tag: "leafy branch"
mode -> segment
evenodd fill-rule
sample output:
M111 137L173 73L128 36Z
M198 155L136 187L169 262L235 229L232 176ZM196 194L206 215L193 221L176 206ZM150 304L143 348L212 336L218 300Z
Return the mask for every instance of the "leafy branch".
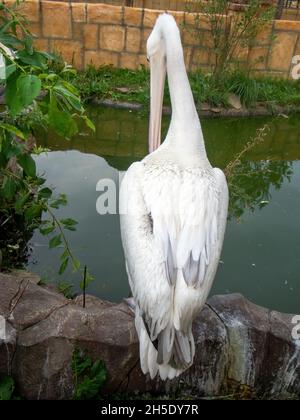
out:
M42 151L36 146L35 133L41 129L51 130L68 139L79 131L78 121L82 120L88 129L95 130L94 124L87 116L78 91L71 82L77 71L52 54L35 50L33 43L33 38L26 26L26 20L17 9L22 2L18 0L11 6L0 4L0 21L0 51L4 57L5 63L4 77L1 81L5 88L5 109L0 115L0 224L1 230L0 249L3 256L4 268L20 265L25 258L24 254L33 231L38 228L42 235L48 235L58 231L49 241L49 248L64 246L60 261L59 274L63 273L71 261L74 272L80 270L80 263L71 250L65 232L76 230L77 222L71 218L57 219L54 210L67 203L66 195L62 194L57 198L52 197L53 191L44 185L46 181L37 172L33 155ZM86 286L92 277L88 272L84 275ZM49 220L41 220L44 212L49 215Z
M72 369L75 388L73 399L78 400L94 399L99 393L107 378L107 372L103 361L98 360L93 362L91 358L85 355L83 351L79 349L75 349L73 353L72 360Z
M244 148L239 152L233 161L229 162L225 169L224 170L225 176L226 174L227 179L229 179L235 167L240 163L243 156L250 150L254 147L261 143L265 140L265 138L270 130L270 124L265 124L264 126L259 128L256 133L256 135L249 140L246 144Z

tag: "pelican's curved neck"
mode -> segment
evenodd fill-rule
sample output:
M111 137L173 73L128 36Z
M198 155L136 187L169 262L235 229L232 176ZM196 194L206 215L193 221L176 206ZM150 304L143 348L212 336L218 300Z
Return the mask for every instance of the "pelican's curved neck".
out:
M180 37L180 33L175 21L170 15L164 15L160 22L160 30L165 44L167 71L168 82L172 108L172 116L169 131L166 140L172 141L173 145L179 149L184 148L186 152L190 151L192 153L200 152L202 157L206 159L206 155L204 141L201 127L188 78L185 66L182 46Z
M166 25L162 27L163 38L165 42L166 55L167 71L168 81L172 106L172 111L174 115L179 116L181 120L187 121L196 117L196 109L185 66L183 52L178 28L174 25Z

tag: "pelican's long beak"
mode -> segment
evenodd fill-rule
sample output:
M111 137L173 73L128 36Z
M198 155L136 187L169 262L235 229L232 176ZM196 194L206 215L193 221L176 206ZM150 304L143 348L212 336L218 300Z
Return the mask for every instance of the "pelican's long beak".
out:
M161 129L162 109L166 68L165 58L163 54L159 54L150 58L150 113L149 136L149 151L150 153L157 149L160 145L161 141Z

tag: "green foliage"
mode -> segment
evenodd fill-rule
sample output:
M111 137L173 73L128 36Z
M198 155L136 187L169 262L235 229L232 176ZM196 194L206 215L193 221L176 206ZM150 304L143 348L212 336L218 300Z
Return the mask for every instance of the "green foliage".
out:
M68 299L74 299L75 295L74 291L73 290L73 284L72 284L68 282L60 281L58 284L58 291L62 294Z
M202 45L203 35L203 31L201 19L196 15L194 28L189 28L199 40L199 46L209 50L214 60L213 77L221 84L224 76L230 69L230 67L240 49L250 46L254 43L258 34L274 16L275 10L273 5L265 5L262 7L260 0L249 0L246 5L243 13L236 13L232 12L232 2L229 0L209 0L205 1L197 0L193 4L193 9L204 14L208 21L211 29L213 42L211 46L207 47Z
M264 76L260 77L252 77L248 71L237 70L226 74L221 85L212 74L206 74L200 71L189 74L189 78L195 101L199 105L202 103L208 103L213 106L221 106L226 107L228 103L227 100L229 92L235 93L240 96L242 102L245 106L250 107L258 101L274 104L284 105L293 104L300 104L300 80L296 81L290 80L282 80ZM72 80L84 99L87 101L93 98L104 99L109 99L115 101L137 102L143 104L146 108L149 104L149 72L144 69L135 71L123 69L115 69L109 66L105 66L98 69L91 67L85 71L79 74ZM170 100L167 83L165 89L164 101L165 105L170 105ZM117 91L120 87L122 91Z
M226 83L228 91L236 94L240 97L243 104L247 107L254 105L258 100L260 86L258 81L250 77L248 73L242 72L237 71L228 77Z
M103 362L99 360L93 362L91 358L85 355L82 350L77 349L73 351L72 364L72 369L75 386L75 389L73 398L76 400L83 400L92 399L99 395L101 388L105 382L107 378L107 372L105 366Z
M254 211L257 207L260 209L268 205L271 200L271 186L279 190L284 180L290 181L292 174L292 162L284 161L265 161L253 162L241 159L235 167L229 178L228 183L230 193L229 214L230 218L240 219L246 210Z
M273 79L269 77L261 78L256 80L259 86L258 101L266 102L271 103L283 105L292 104L300 104L300 79L296 81L294 80Z
M149 101L149 72L143 67L138 70L119 69L109 66L102 66L97 69L90 65L86 71L78 74L73 80L73 82L80 93L81 97L85 100L89 100L95 97L100 99L125 100L131 102L138 102L147 105Z
M9 376L3 376L5 377L0 377L0 401L9 400L10 400L13 398L14 388L15 390L14 382L13 378Z
M257 130L255 136L249 140L245 146L237 156L226 167L224 171L227 178L230 196L228 218L233 218L240 219L246 210L253 211L257 208L261 209L267 205L271 200L270 185L279 190L284 180L290 181L292 174L292 163L287 161L274 161L270 160L254 162L247 159L247 153L252 149L262 143L263 143L270 129L270 124L266 124Z
M27 256L27 243L36 227L42 235L51 235L49 248L62 247L61 262L59 273L63 273L71 261L74 270L80 270L80 262L73 256L64 231L75 231L77 222L70 218L59 220L54 211L67 203L65 194L54 196L53 191L45 185L46 180L37 173L34 155L43 151L35 146L35 136L39 129L50 129L62 136L69 138L79 131L78 121L82 120L88 129L96 130L84 111L79 93L69 80L76 76L76 71L70 66L62 62L53 54L37 51L33 45L33 38L26 28L26 20L17 10L20 0L9 7L0 3L0 51L6 60L5 77L2 83L5 87L5 109L0 115L0 227L1 231L0 246L3 256L3 268L22 266ZM47 218L41 217L47 214Z

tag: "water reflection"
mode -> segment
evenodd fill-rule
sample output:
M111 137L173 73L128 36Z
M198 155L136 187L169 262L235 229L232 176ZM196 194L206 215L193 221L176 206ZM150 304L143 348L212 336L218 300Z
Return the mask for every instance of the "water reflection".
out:
M212 293L240 292L257 303L287 312L300 312L300 283L299 279L300 265L299 245L300 239L299 217L300 199L300 155L299 116L288 119L274 120L264 142L248 152L243 161L236 167L230 182L232 186L230 216L221 262ZM141 159L147 152L147 117L121 110L91 108L90 113L96 124L96 133L89 137L80 135L69 142L49 134L40 135L40 144L53 151L36 159L39 169L46 172L49 183L56 186L58 192L67 192L70 206L59 211L61 216L67 215L79 220L78 231L69 235L72 246L83 263L88 265L96 280L90 287L91 292L107 299L119 300L129 292L121 246L118 216L98 216L95 209L97 194L95 189L98 179L106 177L118 180L118 171L127 169L131 162ZM203 120L203 127L208 155L213 165L225 168L245 146L250 137L255 135L256 129L271 120L261 119L221 120ZM29 266L49 279L57 279L58 251L47 249L47 241L37 233L33 237L34 252ZM164 134L168 125L168 117L163 118ZM69 277L68 271L64 278Z
M239 219L247 209L253 211L263 208L271 202L271 186L279 190L285 180L290 181L293 174L293 169L292 162L288 161L267 161L258 162L246 161L239 162L235 167L228 180L228 184L230 193L229 214L229 218L233 217Z

